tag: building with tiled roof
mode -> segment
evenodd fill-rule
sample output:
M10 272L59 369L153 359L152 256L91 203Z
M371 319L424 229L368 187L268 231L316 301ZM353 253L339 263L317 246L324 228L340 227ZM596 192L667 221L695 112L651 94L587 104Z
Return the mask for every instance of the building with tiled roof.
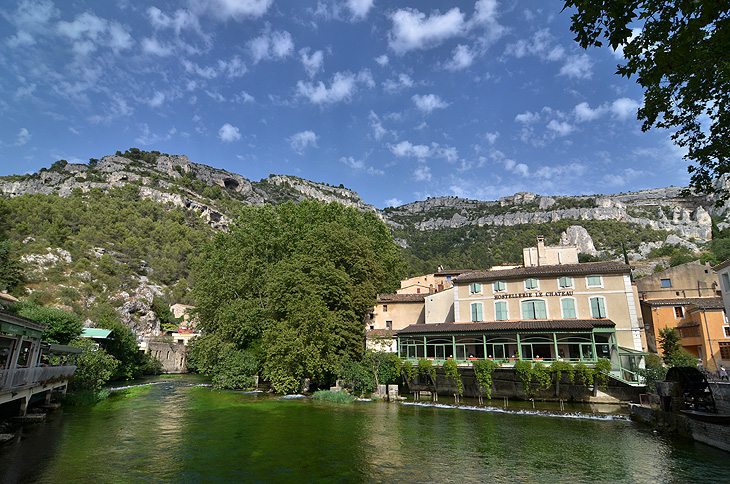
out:
M662 353L658 343L661 330L665 328L675 328L679 333L682 347L700 359L702 364L714 372L721 364L730 365L730 332L722 297L708 297L706 298L681 298L647 299L640 302L643 319L647 328L647 344L650 351Z
M404 359L442 359L469 360L490 358L497 360L522 359L596 362L598 358L607 358L613 363L616 374L632 381L637 381L636 373L644 347L642 326L639 322L636 293L630 278L631 266L613 261L578 263L577 247L546 247L540 236L536 247L523 249L523 266L500 267L490 270L464 273L453 280L454 286L450 291L450 320L439 321L429 316L431 302L440 298L426 296L426 320L424 324L413 324L398 330L399 354Z

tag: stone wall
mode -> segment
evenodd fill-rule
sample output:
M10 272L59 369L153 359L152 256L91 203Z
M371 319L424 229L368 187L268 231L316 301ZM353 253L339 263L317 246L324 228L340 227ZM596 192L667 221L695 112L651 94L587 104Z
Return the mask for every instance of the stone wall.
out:
M551 386L544 390L537 390L536 384L532 383L532 397L537 400L548 401L556 401L561 400L594 403L621 403L633 401L638 401L638 394L644 391L644 387L635 387L616 380L609 380L608 385L605 389L601 387L596 388L592 385L571 384L567 375L563 374L560 382L556 385L554 378ZM492 399L506 398L521 400L531 398L525 395L523 384L519 377L512 368L499 368L492 373ZM478 397L480 393L479 384L471 367L458 368L463 386L463 395L467 397ZM442 368L436 368L436 390L439 395L452 395L458 391L455 382L446 376ZM409 391L433 391L433 387L425 375L417 375L409 386ZM482 397L486 394L481 392Z
M162 363L164 373L187 373L187 346L180 343L150 342L148 346L148 352Z

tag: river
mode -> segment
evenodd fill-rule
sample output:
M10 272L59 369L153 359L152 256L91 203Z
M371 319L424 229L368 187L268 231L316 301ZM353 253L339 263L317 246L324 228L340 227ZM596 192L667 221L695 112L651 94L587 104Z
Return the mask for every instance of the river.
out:
M701 444L662 436L621 416L571 414L560 416L545 412L504 413L501 409L480 410L473 406L458 408L409 403L357 402L350 404L318 403L309 398L282 398L266 394L217 391L188 376L116 390L110 398L91 407L67 407L49 415L46 422L26 427L16 442L0 447L0 479L5 483L224 483L247 482L338 482L553 483L642 483L729 482L728 454Z

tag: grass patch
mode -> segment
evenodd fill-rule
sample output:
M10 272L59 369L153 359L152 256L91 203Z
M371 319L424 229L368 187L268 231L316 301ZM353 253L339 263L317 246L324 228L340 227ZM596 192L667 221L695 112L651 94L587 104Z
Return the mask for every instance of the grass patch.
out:
M94 390L80 390L74 393L68 393L62 400L63 404L73 406L93 405L107 398L112 393L108 390L92 391Z
M355 397L351 395L344 391L337 391L337 392L326 390L321 390L314 393L312 397L313 399L321 401L329 401L339 403L351 403L355 401Z

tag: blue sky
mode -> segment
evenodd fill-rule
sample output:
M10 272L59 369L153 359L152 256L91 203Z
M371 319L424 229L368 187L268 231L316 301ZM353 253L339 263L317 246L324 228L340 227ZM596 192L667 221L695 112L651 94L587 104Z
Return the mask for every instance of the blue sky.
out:
M665 131L642 132L635 115L643 94L635 83L614 74L622 55L607 48L584 51L571 39L569 10L561 13L562 1L442 1L322 0L318 2L271 0L222 0L173 2L22 0L1 3L0 22L0 175L34 172L60 159L83 162L132 147L190 156L191 161L222 168L256 181L272 173L292 175L355 189L365 201L380 207L447 195L492 200L521 190L550 195L613 193L688 183L685 161Z

